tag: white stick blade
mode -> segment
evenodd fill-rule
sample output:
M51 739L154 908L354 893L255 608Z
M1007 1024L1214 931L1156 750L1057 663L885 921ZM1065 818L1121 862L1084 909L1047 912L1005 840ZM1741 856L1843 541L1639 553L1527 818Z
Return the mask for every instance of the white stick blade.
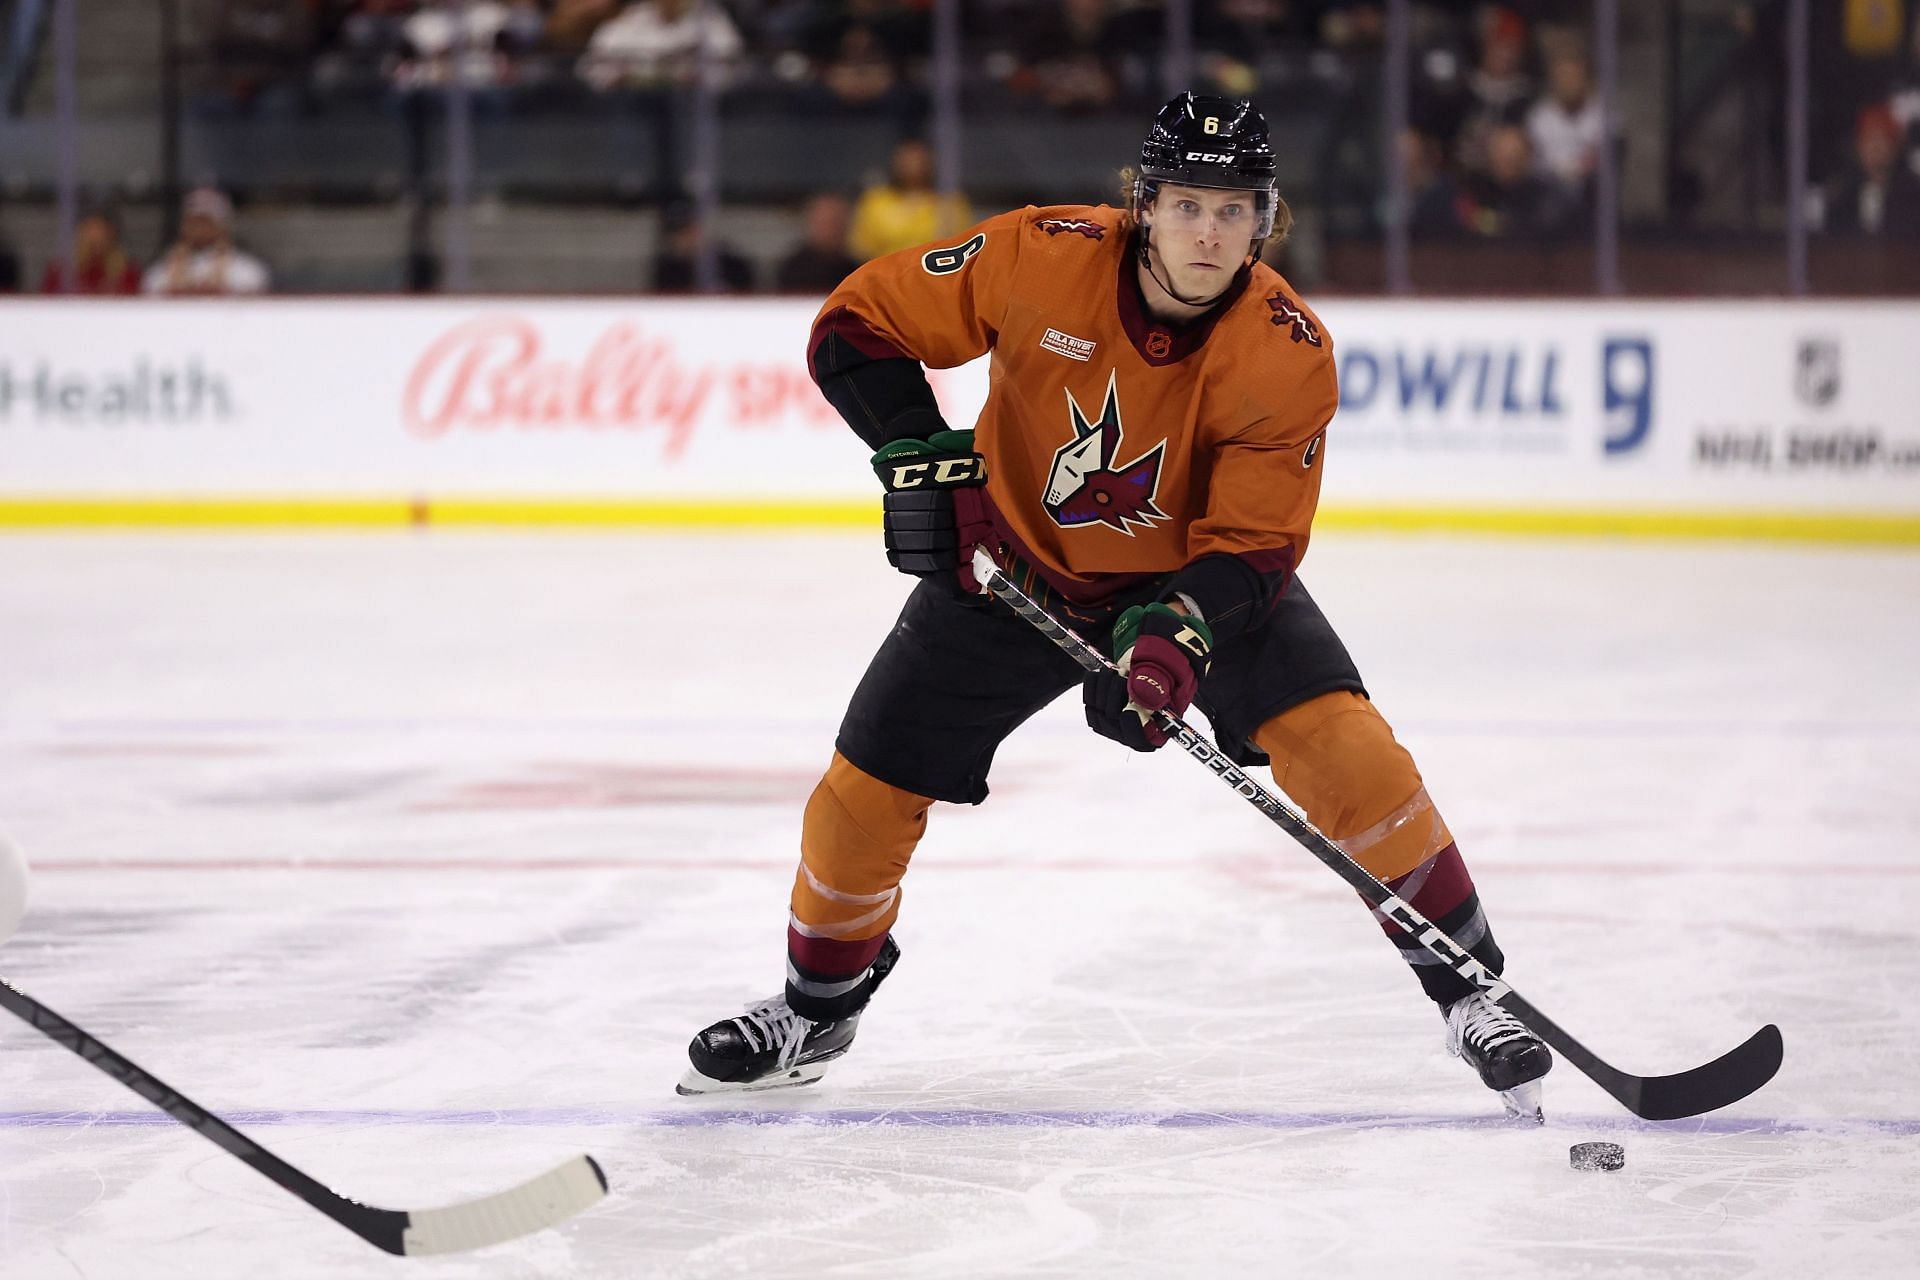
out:
M580 1156L521 1186L473 1202L411 1213L403 1239L406 1256L461 1252L509 1241L556 1225L596 1203L607 1193L603 1177L590 1157Z

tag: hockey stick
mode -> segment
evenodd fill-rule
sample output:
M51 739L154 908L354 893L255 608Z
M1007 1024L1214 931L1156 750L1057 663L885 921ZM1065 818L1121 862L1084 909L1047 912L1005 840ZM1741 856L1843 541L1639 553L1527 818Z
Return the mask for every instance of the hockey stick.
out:
M341 1196L288 1163L82 1029L1 979L0 1005L165 1112L370 1243L390 1253L405 1256L459 1252L508 1241L554 1225L598 1202L608 1190L606 1177L592 1157L582 1155L537 1178L509 1190L469 1202L436 1209L408 1211L372 1207Z
M1422 947L1502 1006L1630 1111L1647 1120L1669 1120L1698 1115L1730 1105L1766 1085L1781 1065L1784 1044L1777 1026L1768 1024L1738 1047L1707 1064L1671 1076L1635 1076L1608 1064L1533 1006L1452 939L1353 860L1290 805L1261 786L1182 720L1164 711L1158 713L1163 727L1184 749L1349 884L1375 909L1401 926ZM975 548L972 565L976 580L1090 673L1116 669L1101 652L1057 620L1007 578L984 548Z

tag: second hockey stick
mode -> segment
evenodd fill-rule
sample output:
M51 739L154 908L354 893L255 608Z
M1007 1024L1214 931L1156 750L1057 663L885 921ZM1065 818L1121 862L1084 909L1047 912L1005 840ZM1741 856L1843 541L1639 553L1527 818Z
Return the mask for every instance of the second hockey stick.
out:
M402 1256L459 1252L497 1244L558 1224L602 1199L607 1190L606 1177L592 1157L582 1155L525 1184L481 1199L435 1209L407 1211L372 1207L341 1196L276 1155L93 1036L13 986L0 979L0 1005L194 1131L378 1248Z
M1293 807L1256 782L1181 718L1163 711L1157 714L1169 737L1355 889L1370 905L1404 929L1419 945L1500 1005L1635 1115L1648 1120L1672 1120L1701 1114L1733 1104L1767 1084L1780 1067L1784 1048L1778 1027L1770 1023L1737 1047L1707 1064L1670 1076L1637 1076L1608 1064L1527 1001L1518 992L1346 854ZM977 581L1090 673L1116 669L1101 652L1046 611L1007 577L984 548L975 548L971 567Z

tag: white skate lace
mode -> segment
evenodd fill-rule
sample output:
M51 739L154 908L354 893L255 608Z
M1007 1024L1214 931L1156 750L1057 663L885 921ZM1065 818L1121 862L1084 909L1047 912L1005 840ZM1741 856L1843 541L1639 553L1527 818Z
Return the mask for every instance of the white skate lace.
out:
M779 1069L787 1069L795 1064L813 1023L793 1012L781 995L750 1005L744 1014L732 1020L741 1030L748 1043L757 1052L777 1048L776 1064Z
M1464 1042L1470 1041L1483 1052L1517 1039L1531 1038L1531 1033L1504 1008L1477 994L1464 998L1449 1010L1449 1050L1458 1057Z

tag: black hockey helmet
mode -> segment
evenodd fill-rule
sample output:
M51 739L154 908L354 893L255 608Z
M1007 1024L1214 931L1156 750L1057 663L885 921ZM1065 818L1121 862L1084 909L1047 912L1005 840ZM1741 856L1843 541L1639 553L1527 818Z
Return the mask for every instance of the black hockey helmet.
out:
M1134 186L1135 209L1150 203L1160 183L1254 191L1258 225L1256 242L1272 234L1278 200L1275 157L1269 143L1267 121L1249 100L1186 92L1169 101L1158 112L1144 142Z

